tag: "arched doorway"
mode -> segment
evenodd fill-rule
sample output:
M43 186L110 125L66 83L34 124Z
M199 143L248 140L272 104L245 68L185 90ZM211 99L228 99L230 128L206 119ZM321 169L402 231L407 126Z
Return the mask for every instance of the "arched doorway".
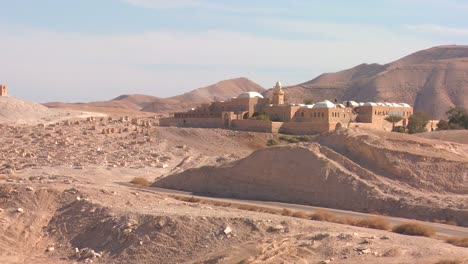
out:
M249 117L249 112L247 112L243 115L243 119L248 119Z
M342 128L342 124L341 123L337 123L335 127L335 130L337 130L341 128Z

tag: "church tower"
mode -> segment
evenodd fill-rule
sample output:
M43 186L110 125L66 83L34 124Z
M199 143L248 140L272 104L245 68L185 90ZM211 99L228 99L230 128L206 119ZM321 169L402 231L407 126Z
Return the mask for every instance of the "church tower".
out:
M285 93L280 82L281 81L277 81L274 88L273 93L272 104L275 105L283 105L284 103Z
M7 96L7 86L2 84L0 84L0 96Z

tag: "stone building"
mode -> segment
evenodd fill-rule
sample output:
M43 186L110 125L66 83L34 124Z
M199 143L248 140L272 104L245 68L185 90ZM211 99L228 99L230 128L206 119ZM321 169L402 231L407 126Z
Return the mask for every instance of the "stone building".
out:
M0 84L0 96L7 96L8 89L6 85Z
M336 104L327 100L310 105L300 104L285 104L285 93L279 81L274 85L272 98L265 98L257 92L247 92L226 101L214 102L210 104L204 104L197 108L186 112L175 113L173 117L160 119L160 126L200 127L213 128L227 128L237 130L268 132L278 132L290 134L314 134L333 130L342 127L365 127L386 130L390 130L392 125L384 119L390 115L397 115L403 118L397 125L406 126L408 118L413 112L412 107L403 103L359 103L352 101L346 101L341 104Z

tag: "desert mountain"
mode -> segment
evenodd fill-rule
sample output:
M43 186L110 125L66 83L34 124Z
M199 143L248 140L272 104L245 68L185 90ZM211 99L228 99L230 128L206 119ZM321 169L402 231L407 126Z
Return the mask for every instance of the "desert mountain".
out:
M229 98L234 97L244 92L251 91L262 92L266 90L259 85L246 78L239 78L222 81L206 87L200 88L184 94L168 98L162 99L162 98L155 100L147 106L143 108L143 111L152 112L159 112L159 113L185 110L196 106L202 103L208 103L215 100L225 100Z
M455 106L468 109L468 46L439 46L417 52L385 65L375 64L362 64L350 69L334 73L325 73L310 81L297 85L285 88L289 102L296 103L302 102L306 99L311 99L315 101L330 99L364 101L379 101L404 102L415 106L415 111L422 111L428 113L432 119L445 118L445 112L451 107ZM271 91L264 93L269 96Z
M47 106L54 108L93 109L100 108L110 109L114 108L134 110L141 110L147 112L165 113L179 111L184 111L203 103L208 103L214 100L224 100L236 96L242 92L251 91L262 92L266 90L262 87L246 78L239 78L235 79L225 80L209 86L196 89L192 91L177 96L166 98L161 98L152 96L136 94L128 95L123 95L108 101L103 101L84 103L79 103L69 104L57 102L44 104Z

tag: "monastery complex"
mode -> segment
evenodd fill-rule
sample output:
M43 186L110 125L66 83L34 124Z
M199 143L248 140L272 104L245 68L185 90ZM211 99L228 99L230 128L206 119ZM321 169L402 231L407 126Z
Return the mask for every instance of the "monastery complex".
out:
M229 100L204 104L190 111L176 113L171 117L160 119L160 126L215 128L223 128L237 130L280 133L302 135L319 133L334 130L341 127L365 127L390 131L393 125L385 120L386 116L394 115L403 117L401 121L395 125L406 126L409 118L413 113L413 108L405 103L372 102L362 103L351 101L346 101L342 103L334 103L327 100L313 104L289 104L285 102L285 92L282 88L281 83L277 82L273 90L272 98L265 98L257 92L247 92Z

